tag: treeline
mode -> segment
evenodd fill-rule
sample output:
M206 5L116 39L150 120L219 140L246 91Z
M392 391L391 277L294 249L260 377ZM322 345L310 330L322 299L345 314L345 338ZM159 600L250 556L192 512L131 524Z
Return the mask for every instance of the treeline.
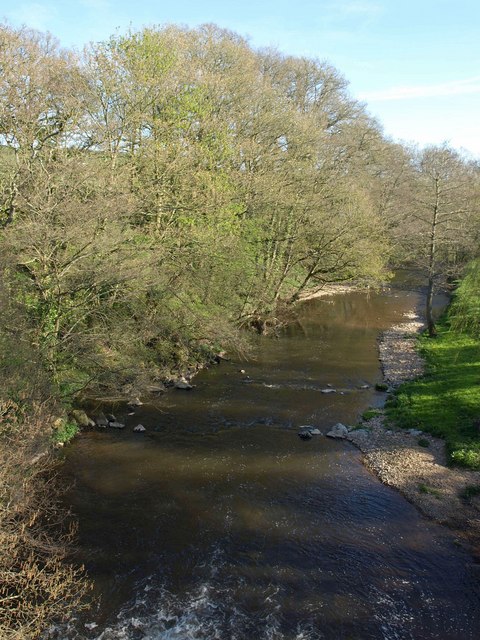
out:
M71 394L85 387L102 391L141 388L209 357L222 348L244 349L243 326L264 331L281 321L302 291L332 282L351 281L371 285L387 278L389 265L395 260L414 261L430 278L432 291L440 277L455 269L478 248L478 219L472 203L478 190L478 166L445 147L417 153L385 139L378 124L348 92L346 80L327 62L286 56L272 50L254 51L242 37L209 24L194 30L172 26L147 29L88 46L81 55L61 48L50 35L4 25L0 31L0 225L0 249L5 285L28 326L16 338L36 344L41 361L63 393Z

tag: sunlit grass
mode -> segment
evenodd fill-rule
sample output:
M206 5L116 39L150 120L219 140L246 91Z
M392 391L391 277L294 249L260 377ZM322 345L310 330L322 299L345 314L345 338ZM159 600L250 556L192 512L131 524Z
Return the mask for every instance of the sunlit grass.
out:
M466 334L452 329L446 319L438 328L438 336L432 339L425 336L420 337L420 350L426 361L426 374L421 379L403 384L386 407L388 418L397 425L406 428L417 428L445 439L451 463L475 469L480 469L480 353L480 341Z

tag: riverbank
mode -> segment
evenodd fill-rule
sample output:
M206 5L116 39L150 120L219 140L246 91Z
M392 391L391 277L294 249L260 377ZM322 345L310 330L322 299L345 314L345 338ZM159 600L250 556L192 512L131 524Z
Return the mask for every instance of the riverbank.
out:
M471 543L475 555L480 557L480 494L476 492L480 484L480 471L449 467L445 440L433 436L415 429L408 430L392 427L387 421L383 413L374 417L366 423L367 430L350 431L348 439L362 451L365 465L384 483L398 490L424 514L439 523L446 525ZM380 339L379 350L385 381L393 390L406 381L422 375L426 366L416 347L419 331L424 327L420 318L413 310L406 318L406 322L385 332Z

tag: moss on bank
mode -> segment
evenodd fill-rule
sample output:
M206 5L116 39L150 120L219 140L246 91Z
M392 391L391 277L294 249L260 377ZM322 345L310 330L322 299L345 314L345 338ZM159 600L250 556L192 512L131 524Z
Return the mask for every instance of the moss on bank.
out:
M419 347L426 362L426 373L422 378L404 383L387 404L386 411L388 419L397 425L406 428L417 428L445 439L450 462L473 469L480 469L480 340L452 327L448 316L438 325L438 336L432 339L424 335L419 338Z

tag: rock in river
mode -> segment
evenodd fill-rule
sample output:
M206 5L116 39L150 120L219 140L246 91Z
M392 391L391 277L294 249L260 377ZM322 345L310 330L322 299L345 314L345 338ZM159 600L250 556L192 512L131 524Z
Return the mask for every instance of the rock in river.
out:
M139 424L135 427L134 427L133 431L138 433L141 432L145 432L146 430L146 428L141 424Z
M96 427L95 422L82 410L76 409L71 412L72 419L74 419L78 426L86 428L89 427Z
M301 430L298 432L298 436L302 439L305 440L309 440L313 437L310 431L308 430Z
M100 413L95 419L96 426L100 428L105 428L107 427L109 422L106 416L102 413Z
M315 435L322 435L321 431L317 428L309 425L304 425L299 428L298 434L301 439L309 440L310 439Z
M132 399L127 403L127 408L130 409L134 409L143 405L144 403L137 397L136 397Z
M125 428L125 424L115 421L111 421L108 426L112 428L121 429Z
M175 382L175 388L178 389L185 390L189 390L193 389L193 387L184 377L181 378Z
M347 427L341 423L337 423L326 435L327 435L327 437L343 439L347 436L349 432Z

